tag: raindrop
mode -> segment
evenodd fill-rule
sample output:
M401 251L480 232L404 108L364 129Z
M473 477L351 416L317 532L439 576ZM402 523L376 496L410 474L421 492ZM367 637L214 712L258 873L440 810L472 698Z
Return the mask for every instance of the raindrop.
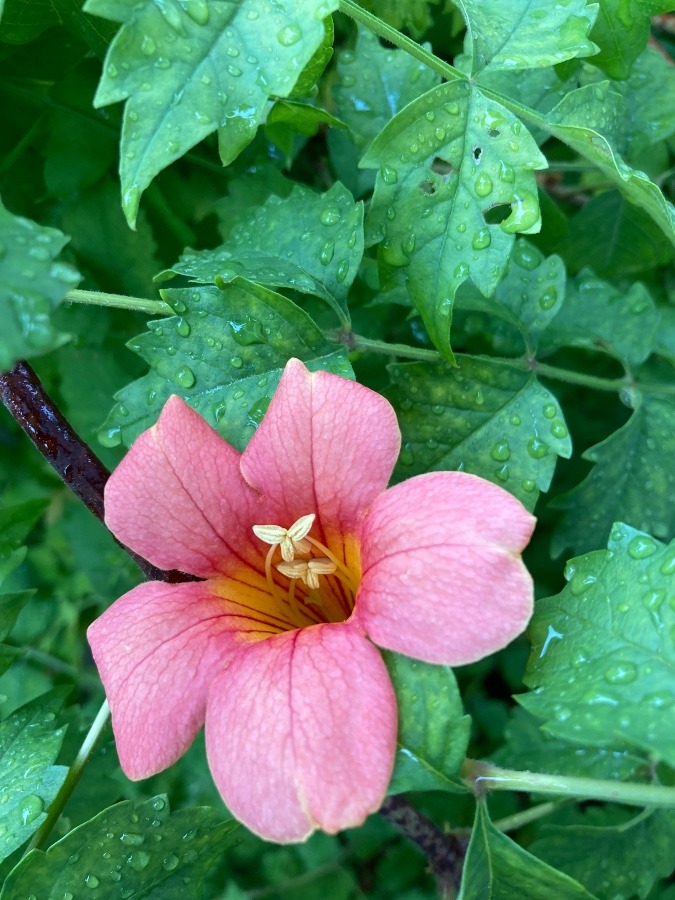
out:
M383 180L386 184L391 185L397 183L398 179L397 170L387 165L383 165L380 170L381 175Z
M34 794L30 794L23 798L20 808L20 813L21 821L24 826L29 824L39 817L44 810L44 803L41 798Z
M174 377L176 382L180 387L187 388L193 387L195 383L195 376L192 370L187 366L181 366L176 372Z
M542 310L547 311L554 307L558 299L558 294L557 289L553 286L549 286L544 292L539 299L539 305Z
M499 177L502 182L507 183L515 183L515 171L513 167L507 164L500 160L499 167Z
M507 441L499 441L493 445L490 451L490 455L494 461L504 462L509 459L511 455L510 447Z
M485 249L491 245L491 236L488 228L482 228L474 233L472 240L472 246L474 250L480 250Z
M528 231L538 223L540 218L538 201L535 195L527 191L520 191L514 198L511 204L511 213L507 219L500 223L500 228L506 233L511 234L520 231Z
M666 595L666 591L663 589L655 589L645 594L642 599L643 605L651 612L655 612L661 605L665 599Z
M298 25L292 23L285 26L277 33L277 41L283 46L291 46L298 42L302 37L302 31Z
M492 192L493 186L492 180L487 173L481 173L477 178L474 185L475 190L477 195L482 198L487 197Z
M190 18L198 25L206 25L209 19L209 10L207 0L179 0L180 4Z
M99 442L103 447L112 448L119 446L121 443L121 428L118 426L114 426L107 429L103 429L99 431L97 437Z
M340 211L334 207L329 207L321 211L320 218L321 223L325 225L332 225L337 223L341 217Z
M541 459L548 454L548 447L546 443L537 437L535 436L530 439L527 445L527 451L530 456L535 459Z
M593 586L597 580L597 576L592 574L585 574L579 570L570 580L569 585L571 592L574 596L579 596Z
M148 56L152 56L156 51L156 46L155 42L151 36L145 35L142 40L141 47L141 51L144 55Z
M660 573L664 575L668 575L675 574L675 551L670 551L668 555L664 559L659 568Z
M349 263L346 259L341 261L338 265L336 272L336 278L340 283L344 282L349 270Z
M521 483L521 487L525 492L530 493L535 490L536 485L534 481L530 479L524 479Z
M444 104L444 109L451 115L458 115L460 111L460 107L458 103L454 101Z
M628 552L631 557L636 560L641 560L652 556L657 550L657 546L654 541L647 537L635 536L629 543L627 547Z
M230 360L230 364L233 368L240 369L243 365L243 361L241 357L237 356L233 356Z
M637 676L637 668L631 662L619 662L611 666L605 671L604 676L607 681L612 684L629 684L633 682Z
M230 76L234 77L238 77L242 75L242 70L238 67L233 64L227 65L227 71Z
M248 346L261 343L266 343L267 339L261 321L247 315L242 322L229 321L229 326L235 341L241 346Z
M188 337L191 331L191 328L188 322L184 318L179 318L176 326L176 330L179 336L184 337Z
M320 261L323 265L327 265L333 260L335 246L334 241L330 240L325 242L322 247L320 251L319 257Z
M150 856L145 850L139 850L129 854L126 858L126 860L130 867L136 871L139 872L146 868L150 860Z
M34 246L29 249L28 254L34 259L41 261L46 261L50 258L50 254L47 248L42 246Z
M543 406L543 414L547 419L551 419L555 417L557 413L557 408L555 404L551 403L548 403Z
M88 874L90 875L85 876L84 881L85 885L91 889L96 889L100 883L98 877L92 874Z
M513 415L510 415L509 420L510 424L514 426L517 426L521 424L521 417L515 414L511 414Z
M568 431L565 425L561 421L557 421L552 423L550 427L550 431L553 436L558 439L562 439L568 436Z
M416 242L416 236L414 232L411 232L405 240L402 246L404 251L407 255L411 255L414 251Z
M144 836L141 834L130 832L132 833L123 832L120 836L119 840L123 843L130 846L138 846L144 843Z
M175 854L171 854L164 858L162 865L166 871L172 871L178 867L179 863L179 858Z

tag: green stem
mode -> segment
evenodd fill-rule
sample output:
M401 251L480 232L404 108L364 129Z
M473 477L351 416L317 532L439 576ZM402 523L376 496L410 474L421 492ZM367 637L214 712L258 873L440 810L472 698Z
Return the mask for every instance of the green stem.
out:
M97 747L109 720L109 707L106 699L98 712L62 785L48 811L46 818L31 840L25 853L42 846L58 820L79 781L83 774L85 769Z
M496 828L504 833L517 830L529 824L553 813L568 804L570 800L564 799L541 803L517 813L511 815L498 820L493 823Z
M462 768L462 777L475 793L481 794L488 790L506 790L548 794L579 799L589 799L619 803L627 805L675 808L675 787L579 777L557 776L540 773L504 769L486 762L466 758Z
M68 292L65 297L65 301L131 310L146 313L150 315L166 315L171 316L176 315L170 305L161 300L153 300L95 291L74 289Z
M522 358L518 359L502 359L497 360L502 364L508 365L521 370L533 372L540 376L559 381L603 391L617 392L631 386L632 382L626 377L611 379L595 376L580 372L560 368L539 362L535 359Z
M351 0L340 0L339 7L340 11L390 43L402 49L449 81L468 80L466 75L451 65L445 62L393 27L388 25L375 15L363 9Z
M351 350L366 351L418 360L437 362L443 360L437 351L400 344L395 344L366 338L352 333L343 336L342 340Z

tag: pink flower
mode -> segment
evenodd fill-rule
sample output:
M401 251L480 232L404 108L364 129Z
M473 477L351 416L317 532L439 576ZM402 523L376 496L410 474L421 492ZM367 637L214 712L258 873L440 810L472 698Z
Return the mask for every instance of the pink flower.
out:
M393 766L397 725L396 697L376 645L433 663L461 666L502 648L525 628L532 611L532 582L519 556L533 529L534 519L510 494L483 479L463 473L441 472L419 476L386 490L401 440L394 412L385 399L361 385L324 372L310 373L300 361L290 360L264 419L241 456L176 395L169 399L156 425L140 436L106 485L106 523L119 540L161 568L177 568L205 580L176 584L146 582L124 595L90 626L88 637L107 693L121 766L132 780L151 776L181 757L205 722L208 762L218 789L232 813L261 837L280 842L302 841L318 828L330 833L359 824L383 802Z

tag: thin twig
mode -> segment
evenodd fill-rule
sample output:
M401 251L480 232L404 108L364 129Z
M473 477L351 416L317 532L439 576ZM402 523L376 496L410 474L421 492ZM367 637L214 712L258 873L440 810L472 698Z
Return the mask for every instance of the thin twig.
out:
M460 884L463 863L468 845L468 838L460 838L452 834L444 833L429 819L402 797L393 796L384 801L379 813L423 851L436 878L441 898L449 900L455 896Z
M110 472L87 445L82 441L59 411L44 390L36 374L26 362L19 361L10 371L0 376L0 397L9 411L36 447L72 491L100 521L104 522L104 488ZM148 579L173 583L192 579L181 572L158 569L146 560L124 547Z

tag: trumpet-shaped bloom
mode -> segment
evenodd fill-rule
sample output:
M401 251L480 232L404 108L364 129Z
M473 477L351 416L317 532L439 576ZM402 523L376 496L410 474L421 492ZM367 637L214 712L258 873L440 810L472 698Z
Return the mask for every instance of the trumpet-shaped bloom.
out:
M300 361L290 360L261 425L242 455L221 439L201 417L176 396L169 399L156 425L140 436L108 482L105 495L106 523L119 540L161 568L182 570L203 580L176 584L146 582L124 595L90 626L88 637L107 693L121 766L132 780L151 776L180 758L205 722L208 761L217 787L231 812L261 837L281 842L304 840L317 827L331 833L360 823L382 803L393 767L397 724L396 697L376 645L433 663L458 665L474 661L503 647L526 627L532 608L532 582L518 555L530 537L534 520L518 501L499 487L467 473L441 472L419 476L386 490L401 440L393 409L385 399L361 385L324 372L310 373Z

